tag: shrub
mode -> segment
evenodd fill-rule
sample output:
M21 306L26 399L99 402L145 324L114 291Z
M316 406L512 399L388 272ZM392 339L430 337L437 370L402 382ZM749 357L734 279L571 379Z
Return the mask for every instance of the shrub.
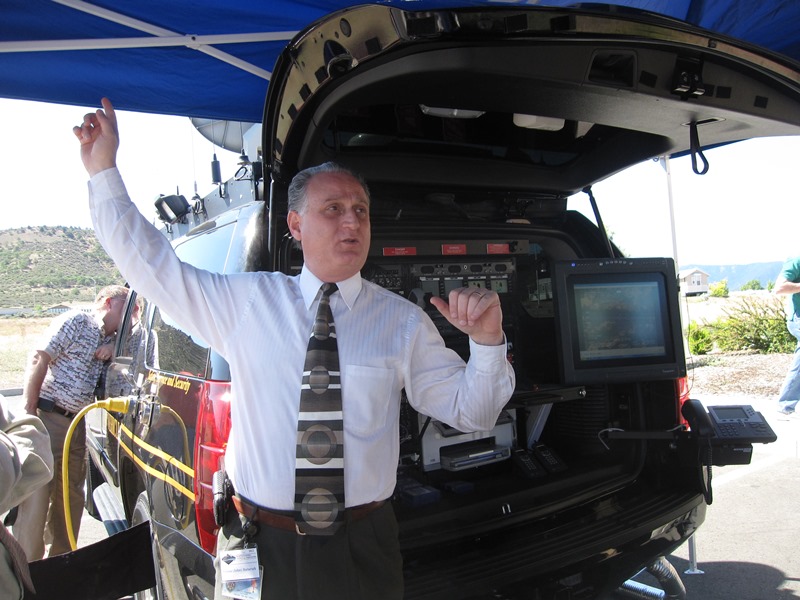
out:
M797 343L786 327L786 315L783 303L778 299L773 297L768 301L744 297L732 307L724 310L726 318L722 318L711 324L712 336L719 349L725 351L753 350L764 353L792 353Z
M712 330L710 328L701 326L694 321L688 324L687 333L689 350L692 355L702 355L706 354L712 350L714 343Z
M719 282L716 282L709 284L709 295L713 297L721 297L725 298L729 296L729 291L727 278Z
M747 282L740 287L740 291L755 290L761 290L763 289L761 285L759 280L754 279Z

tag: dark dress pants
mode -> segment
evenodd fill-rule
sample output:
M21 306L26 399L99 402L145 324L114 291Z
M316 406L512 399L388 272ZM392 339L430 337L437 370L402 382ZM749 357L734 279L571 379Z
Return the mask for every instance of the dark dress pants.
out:
M294 532L259 524L256 535L249 540L258 547L259 564L263 567L262 600L402 600L403 594L402 559L399 548L397 524L391 504L387 502L384 506L370 513L360 520L348 520L334 536L302 536ZM217 577L215 595L216 600L223 600L219 560L224 550L244 548L244 518L231 508L225 527L220 528L215 563Z

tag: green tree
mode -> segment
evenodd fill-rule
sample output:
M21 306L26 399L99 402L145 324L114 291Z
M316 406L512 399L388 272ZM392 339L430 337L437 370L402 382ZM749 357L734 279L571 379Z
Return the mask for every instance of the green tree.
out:
M762 290L763 288L761 285L759 280L753 279L743 284L740 288L741 291L754 290Z
M720 297L727 298L729 295L728 281L727 278L719 282L709 283L709 295L713 297Z

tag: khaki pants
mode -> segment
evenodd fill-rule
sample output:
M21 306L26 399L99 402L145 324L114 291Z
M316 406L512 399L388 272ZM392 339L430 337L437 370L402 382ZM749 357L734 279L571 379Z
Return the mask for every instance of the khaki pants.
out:
M45 544L50 544L49 557L71 551L66 526L63 503L62 470L63 447L68 429L72 421L59 413L36 411L49 433L54 460L54 476L50 483L41 487L20 505L16 522L12 529L14 535L25 551L30 562L44 558ZM70 510L74 535L77 541L80 524L85 502L84 493L87 454L86 449L85 422L83 418L73 432L70 444L69 469L69 488Z

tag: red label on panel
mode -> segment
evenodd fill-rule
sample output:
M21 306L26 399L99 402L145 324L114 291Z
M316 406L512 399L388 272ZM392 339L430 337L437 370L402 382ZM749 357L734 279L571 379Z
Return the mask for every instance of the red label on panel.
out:
M443 244L441 248L442 248L442 255L467 255L467 248L466 244Z
M417 254L417 247L383 247L383 256L411 256Z
M487 254L510 254L510 248L508 243L488 243L486 249L487 247Z

